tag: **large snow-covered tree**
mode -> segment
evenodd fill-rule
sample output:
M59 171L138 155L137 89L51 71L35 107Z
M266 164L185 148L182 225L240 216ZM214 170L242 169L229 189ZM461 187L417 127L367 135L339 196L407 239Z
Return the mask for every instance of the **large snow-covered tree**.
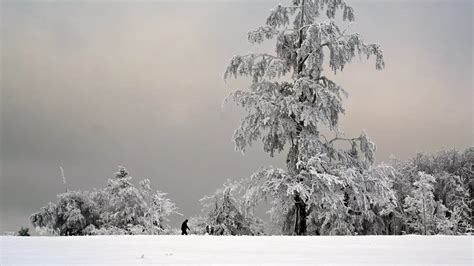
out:
M374 222L378 215L389 210L393 197L388 179L391 169L385 166L373 167L375 146L364 131L359 137L351 138L344 137L338 119L344 112L342 101L347 94L345 90L325 75L324 66L328 65L333 74L340 72L356 57L375 57L375 69L384 69L382 49L379 44L366 44L358 33L350 33L336 24L335 19L338 12L342 13L342 20L350 22L355 20L354 9L343 0L293 0L287 5L279 5L271 11L264 25L248 33L248 40L255 45L270 39L276 39L275 54L256 53L234 56L224 74L225 79L242 76L251 78L252 82L248 90L236 90L229 97L245 109L246 114L233 136L237 149L243 151L259 139L263 142L264 151L272 156L288 147L287 170L277 169L264 169L254 174L249 180L246 200L250 207L263 198L270 198L273 204L271 211L272 217L276 223L281 225L285 233L301 235L307 233L308 214L315 225L314 233L331 234L343 234L367 231L363 224ZM341 149L341 142L349 143L349 150ZM323 130L330 132L331 137L322 135Z

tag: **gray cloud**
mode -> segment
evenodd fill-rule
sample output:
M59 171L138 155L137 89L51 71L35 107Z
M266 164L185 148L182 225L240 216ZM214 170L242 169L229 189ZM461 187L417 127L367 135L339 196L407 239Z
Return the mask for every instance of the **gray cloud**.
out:
M155 188L168 192L187 217L200 211L198 199L212 192L227 179L247 176L261 166L271 165L284 167L284 156L269 158L257 145L243 156L232 148L231 136L243 112L230 104L221 109L222 99L234 88L246 86L246 81L223 82L222 73L232 55L262 50L273 51L270 41L259 48L246 43L246 32L262 23L269 10L278 1L238 2L217 1L183 2L142 2L134 3L102 2L2 2L1 27L1 177L0 181L1 219L0 231L11 231L28 224L28 216L64 190L59 171L59 165L65 169L70 188L83 190L103 186L119 165L125 165L135 178L150 178ZM431 151L446 147L463 148L472 145L472 5L468 2L392 2L356 1L357 23L351 28L362 33L366 40L382 43L386 54L387 68L381 72L375 71L372 61L357 61L334 78L351 93L346 102L347 114L342 121L347 135L354 135L365 129L377 143L379 160L386 160L390 154L404 158L417 151Z

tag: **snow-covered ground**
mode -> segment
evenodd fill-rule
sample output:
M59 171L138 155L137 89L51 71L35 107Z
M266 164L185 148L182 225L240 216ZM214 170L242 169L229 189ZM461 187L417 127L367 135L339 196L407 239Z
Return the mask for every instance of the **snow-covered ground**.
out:
M1 236L0 265L40 264L44 265L55 264L59 265L82 264L127 264L131 265L144 264L282 264L290 265L301 264L319 265L324 264L349 264L353 265L364 264L380 265L389 264L405 264L428 265L436 264L455 265L473 265L473 243L474 237L464 236L342 236L335 237L319 236L292 237L280 236L252 237L248 236L235 237L220 236L100 236L68 237L21 237Z

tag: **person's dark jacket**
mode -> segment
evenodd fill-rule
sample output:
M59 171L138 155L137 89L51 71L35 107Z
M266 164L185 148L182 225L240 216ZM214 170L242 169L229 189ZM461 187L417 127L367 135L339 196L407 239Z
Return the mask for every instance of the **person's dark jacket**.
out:
M186 219L182 224L181 226L182 234L186 234L187 236L187 230L191 230L190 229L187 224L188 220Z

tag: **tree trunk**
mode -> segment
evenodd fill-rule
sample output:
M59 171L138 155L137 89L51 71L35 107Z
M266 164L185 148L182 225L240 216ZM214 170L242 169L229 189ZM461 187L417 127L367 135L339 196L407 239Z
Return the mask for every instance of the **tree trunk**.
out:
M297 235L305 235L307 227L306 224L307 217L307 213L306 209L307 205L297 192L294 196L295 206L295 222L294 229L293 233ZM298 147L299 137L303 127L302 121L298 121L294 118L297 125L294 142L290 148L287 159L287 167L290 174L294 176L298 176L299 172L296 165L298 160L298 155L299 151ZM302 27L304 23L304 10L305 2L306 1L302 0L301 5L301 16L300 20L301 28L299 34L298 47L301 47L303 40L303 31ZM303 70L304 60L300 59L300 61L296 62L297 66L297 73L300 74Z
M300 235L305 235L307 227L306 225L307 215L307 210L306 212L307 205L297 192L294 196L295 206L295 213L294 211L295 218L295 222L293 232L293 234ZM296 145L292 145L289 151L287 159L287 167L290 174L295 176L299 173L296 165L298 158L298 148L297 143Z
M295 222L295 226L294 233L297 235L305 235L307 227L306 224L307 215L306 210L306 203L302 200L298 194L296 194L295 197L295 213L296 217Z

